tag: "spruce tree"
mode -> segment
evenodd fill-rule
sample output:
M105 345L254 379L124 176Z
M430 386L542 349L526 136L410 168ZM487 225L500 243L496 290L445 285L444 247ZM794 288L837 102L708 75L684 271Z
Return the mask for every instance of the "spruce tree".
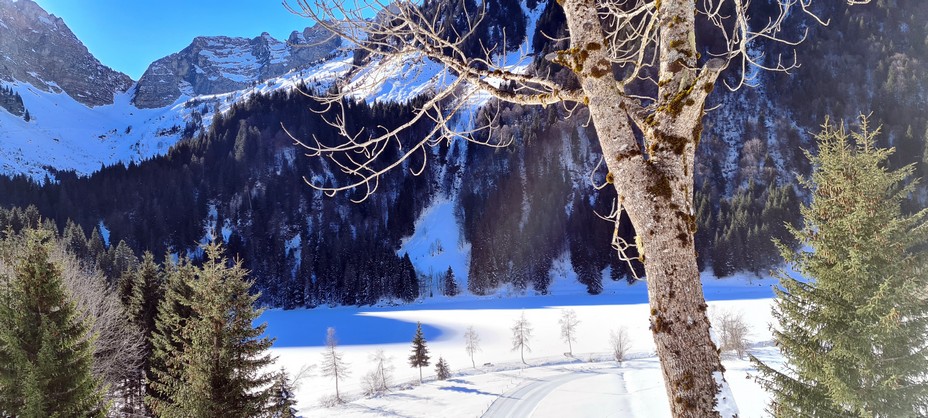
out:
M455 280L454 273L450 266L449 267L444 278L444 294L447 296L456 296L460 292Z
M157 416L180 416L176 399L177 392L182 382L183 365L181 355L190 343L189 338L183 333L188 321L195 319L190 305L193 294L192 284L197 278L197 268L190 264L189 260L182 259L175 263L169 263L165 266L163 296L158 304L155 325L151 338L152 353L149 362L147 377L146 404ZM169 256L165 259L170 260Z
M928 307L922 293L928 284L928 247L928 208L910 216L901 212L900 205L913 190L913 184L904 181L913 171L912 165L892 172L884 167L893 150L875 148L876 131L869 130L866 118L862 117L859 132L847 133L844 126L836 127L826 122L823 132L818 135L819 153L815 156L807 153L814 167L811 179L803 182L812 192L811 204L800 209L806 225L791 232L808 251L794 252L782 245L783 255L808 282L799 281L780 271L781 288L777 289L773 314L781 326L774 330L774 337L786 361L786 370L776 370L753 359L761 372L759 380L774 396L768 411L778 417L838 416L880 417L901 417L924 416L928 410L928 385L924 374L928 367Z
M91 373L93 356L89 326L81 320L73 302L69 300L64 287L60 268L49 260L51 234L46 231L28 230L23 232L22 255L16 260L13 277L7 277L4 302L0 308L0 315L5 322L0 330L0 370L0 410L7 416L40 417L73 417L106 416L99 383Z
M143 255L142 261L138 268L130 274L132 283L129 293L126 309L130 321L140 329L144 337L143 345L144 351L143 361L135 379L129 385L133 393L144 399L146 390L144 377L151 374L152 338L155 327L157 307L160 296L162 272L160 266L154 262L154 257L149 251Z
M106 247L98 228L94 227L88 240L86 245L87 251L87 259L84 261L91 265L97 265L99 268L99 260L106 255Z
M428 367L430 357L429 357L425 339L421 327L421 322L417 322L417 328L416 333L412 342L412 353L409 358L409 360L411 367L419 367L419 382L422 383L422 367Z
M269 404L267 414L270 418L296 418L296 402L294 399L294 390L293 385L289 379L285 370L283 368L276 374L274 382L271 388Z
M193 316L182 330L182 334L189 342L180 354L182 367L180 386L173 398L183 416L214 417L250 417L263 415L270 396L270 386L274 376L262 371L275 360L266 353L273 341L262 336L266 325L253 326L261 311L253 306L259 295L249 293L252 285L240 259L230 265L219 246L214 244L206 248L207 260L199 270L199 276L192 286L193 291L190 306Z
M451 373L450 368L446 361L441 356L436 364L436 373L438 380L446 380L451 377Z

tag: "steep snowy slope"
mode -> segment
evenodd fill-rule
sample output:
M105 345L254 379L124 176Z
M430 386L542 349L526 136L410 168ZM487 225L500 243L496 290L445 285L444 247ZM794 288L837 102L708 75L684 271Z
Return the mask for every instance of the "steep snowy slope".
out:
M29 122L0 109L0 175L24 174L41 181L50 170L70 170L86 175L100 169L101 165L111 165L118 162L137 162L166 152L180 137L184 116L189 110L180 105L148 110L139 109L130 104L131 91L114 94L114 103L90 108L77 101L66 93L47 92L24 82L3 83L19 93L30 116Z

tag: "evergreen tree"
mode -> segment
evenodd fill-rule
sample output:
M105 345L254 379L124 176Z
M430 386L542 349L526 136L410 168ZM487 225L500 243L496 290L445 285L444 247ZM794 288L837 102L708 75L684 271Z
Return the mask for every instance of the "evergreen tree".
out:
M421 322L418 322L416 333L412 342L412 353L409 358L409 360L411 367L419 367L419 382L422 383L422 367L427 367L429 364L429 356L425 338L424 338L421 326Z
M267 413L270 418L296 418L296 402L294 398L294 390L293 385L289 379L285 370L282 367L280 371L276 376L271 389L269 406Z
M91 374L93 357L88 325L81 320L73 302L69 300L63 285L61 269L49 260L51 234L46 231L28 230L23 232L22 254L15 262L14 276L5 282L4 297L0 312L4 326L0 328L0 408L6 416L41 417L73 417L106 416L98 381Z
M181 359L181 384L172 397L181 416L222 417L226 416L243 417L259 416L263 413L271 394L269 388L274 376L261 371L274 361L267 353L273 341L261 336L266 325L252 326L261 312L253 307L258 296L250 293L252 284L239 260L230 265L219 246L214 244L206 248L206 261L199 271L199 276L192 286L193 291L190 305L194 319L188 321L181 334L190 341L180 354Z
M420 296L419 291L419 281L414 267L407 252L401 260L399 281L400 279L400 298L407 302L411 302L415 300Z
M910 216L901 212L900 205L913 190L913 183L903 184L913 170L912 165L896 171L886 170L885 165L893 150L874 148L877 131L869 130L866 118L862 116L860 131L848 134L843 125L837 128L827 123L819 136L819 155L808 154L815 169L810 179L804 183L812 191L812 202L801 209L806 225L801 229L793 229L794 237L811 250L796 253L782 246L784 256L809 282L799 281L780 271L781 288L776 290L774 314L780 325L774 332L774 337L786 360L786 371L776 370L753 359L761 373L760 382L774 394L769 410L777 417L835 416L888 417L924 416L928 410L928 383L924 380L928 366L928 307L922 293L928 284L928 247L928 208Z
M192 283L196 280L197 270L188 260L182 259L175 263L168 263L165 267L165 279L162 291L163 295L158 305L154 329L151 338L152 353L149 362L147 378L146 403L157 416L174 416L178 415L175 394L182 382L182 364L180 356L190 343L189 338L182 333L188 322L195 319L191 306L193 295ZM170 255L165 258L170 261Z
M106 248L103 240L98 228L95 227L92 231L87 243L87 260L84 260L90 265L97 265L98 260L106 254Z
M444 277L444 295L449 296L456 296L460 291L455 280L454 273L450 266L449 267Z
M144 376L150 375L151 371L150 364L150 359L152 355L152 337L155 330L155 326L158 302L160 298L162 272L159 265L154 262L154 256L149 252L145 252L140 265L132 274L132 284L126 311L129 316L130 321L140 329L144 337L144 356L135 386L136 392L143 400L145 395Z
M88 253L87 241L88 241L83 229L78 225L69 219L63 232L62 240L68 252L74 255L78 260L85 261Z
M450 368L445 360L441 356L436 364L436 373L438 380L446 380L451 377L451 373Z

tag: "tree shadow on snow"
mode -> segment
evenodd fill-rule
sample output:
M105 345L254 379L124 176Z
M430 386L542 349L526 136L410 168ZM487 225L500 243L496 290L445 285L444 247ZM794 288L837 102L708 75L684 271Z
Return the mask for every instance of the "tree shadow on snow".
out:
M501 395L500 394L487 392L476 389L459 386L445 386L439 388L440 390L451 391L462 393L467 393L472 394L492 396L496 397Z

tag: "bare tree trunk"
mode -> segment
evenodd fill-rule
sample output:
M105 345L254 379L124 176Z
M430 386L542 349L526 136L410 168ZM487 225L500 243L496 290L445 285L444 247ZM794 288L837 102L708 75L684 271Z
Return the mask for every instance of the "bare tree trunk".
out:
M627 212L638 235L636 241L646 272L650 306L650 320L673 417L719 417L716 398L720 390L714 375L723 371L718 352L710 337L706 305L699 277L693 240L695 221L692 205L693 183L693 159L700 134L704 102L718 74L717 66L709 65L697 75L692 34L694 13L692 0L662 0L660 19L674 19L676 29L661 30L660 89L654 115L646 120L634 120L644 134L646 149L642 149L635 138L631 127L635 116L626 112L624 87L613 77L611 63L602 45L603 33L601 25L590 16L598 16L595 0L566 0L563 4L570 32L571 56L585 94L589 97L589 108L609 171L607 181L612 182L618 194L618 203Z

